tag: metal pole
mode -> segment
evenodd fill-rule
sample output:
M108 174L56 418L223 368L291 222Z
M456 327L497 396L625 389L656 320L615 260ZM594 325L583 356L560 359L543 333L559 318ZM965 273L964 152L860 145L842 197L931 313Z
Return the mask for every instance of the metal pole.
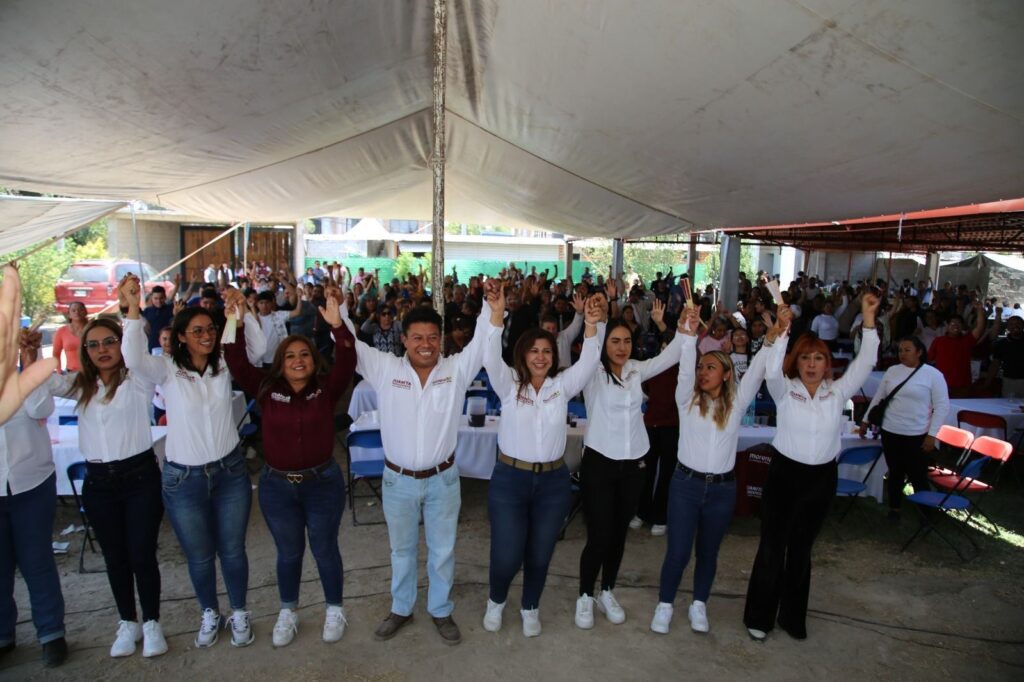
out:
M695 280L697 260L697 235L691 232L688 252L687 273L690 284L691 292L695 286Z
M433 182L432 263L431 286L433 306L443 320L445 304L443 293L444 273L444 226L445 138L445 96L447 37L447 0L434 0L433 49L433 78L432 82L433 104L432 120L433 130L433 141L431 163Z
M137 259L139 267L139 274L141 291L145 293L145 274L143 268L141 257L141 247L139 233L137 227L134 201L130 203L131 219L136 244L137 254Z

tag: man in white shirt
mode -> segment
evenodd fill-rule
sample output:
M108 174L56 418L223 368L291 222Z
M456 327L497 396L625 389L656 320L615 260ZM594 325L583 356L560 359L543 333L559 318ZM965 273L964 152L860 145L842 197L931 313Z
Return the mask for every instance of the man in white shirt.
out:
M295 288L289 285L286 292L289 302L293 304L293 309L286 311L275 311L275 295L269 291L264 291L257 295L257 307L261 329L266 340L266 348L262 361L264 367L269 367L272 363L277 349L281 341L288 336L286 322L301 313L301 307L298 302Z
M404 317L402 340L407 353L400 358L357 341L357 371L377 391L381 434L386 460L383 478L383 506L391 548L391 612L374 633L377 640L389 640L411 619L416 598L419 525L422 519L427 546L428 608L444 644L455 645L461 641L461 634L451 615L454 606L449 597L454 578L454 547L461 499L458 468L454 461L454 450L466 391L480 369L489 334L502 331L491 326L488 306L479 315L473 340L461 353L441 358L442 320L430 307L418 306ZM355 336L355 331L344 305L341 313ZM497 290L496 283L486 283L489 296Z

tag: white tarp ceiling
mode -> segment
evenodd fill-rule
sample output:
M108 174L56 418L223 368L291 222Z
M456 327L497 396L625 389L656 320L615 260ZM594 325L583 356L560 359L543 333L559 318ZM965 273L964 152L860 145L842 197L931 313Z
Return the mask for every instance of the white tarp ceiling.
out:
M1024 17L1017 0L585 0L449 0L447 218L466 222L539 226L581 236L643 236L711 226L793 223L899 212L1020 196L1024 187ZM431 0L131 0L7 0L0 5L0 185L75 196L140 199L213 219L281 222L325 214L421 219L430 218Z
M0 254L9 254L46 239L63 235L78 227L86 225L126 205L127 202L91 200L25 197L0 195Z

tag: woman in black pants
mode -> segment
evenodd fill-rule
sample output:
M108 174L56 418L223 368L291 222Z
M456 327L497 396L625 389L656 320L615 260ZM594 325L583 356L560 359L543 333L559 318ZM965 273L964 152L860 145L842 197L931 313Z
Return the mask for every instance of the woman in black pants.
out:
M928 490L927 454L936 450L936 436L946 417L950 407L947 384L942 373L927 363L927 350L918 336L907 336L899 341L898 352L900 364L888 368L865 415L881 400L892 395L887 405L881 429L882 446L888 468L887 487L890 520L899 521L905 483L908 478L916 491ZM865 434L868 424L861 424L861 436Z
M86 459L88 472L83 489L84 507L102 551L120 619L110 656L119 657L133 655L138 641L143 640L143 657L159 656L167 651L167 644L159 624L161 577L156 555L158 534L164 511L161 496L160 473L152 446L149 411L155 385L136 372L126 369L121 353L122 330L115 321L100 317L85 326L79 351L82 370L65 376L55 375L49 383L51 393L77 400L79 446ZM135 603L136 589L142 609L142 622L140 626Z
M612 624L625 622L625 612L614 596L613 591L622 557L629 523L637 509L646 474L644 457L650 448L641 410L643 399L641 383L678 363L682 335L677 331L671 344L656 357L646 361L631 360L632 333L628 325L620 319L609 323L601 355L602 365L584 389L588 418L580 476L582 501L587 524L587 541L580 558L580 584L575 616L575 624L582 629L593 628L593 607L595 603ZM657 325L663 320L664 306L656 301L650 315ZM601 576L601 590L595 599L594 588L599 572Z
M761 536L748 587L744 621L752 638L762 642L776 623L795 639L806 639L806 619L810 582L812 548L835 496L837 477L836 459L841 449L842 411L847 400L861 387L874 366L879 342L874 322L880 300L872 294L865 294L861 302L863 321L863 339L860 351L843 376L837 381L831 381L831 354L826 344L814 335L800 336L787 357L781 372L778 366L767 368L765 381L777 407L777 432L772 444L776 449L763 490Z

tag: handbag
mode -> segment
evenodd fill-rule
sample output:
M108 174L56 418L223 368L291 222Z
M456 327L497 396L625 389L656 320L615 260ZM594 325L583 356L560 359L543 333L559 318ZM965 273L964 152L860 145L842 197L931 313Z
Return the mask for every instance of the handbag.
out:
M867 415L867 423L881 429L887 407L889 403L899 391L917 372L923 366L923 362L902 382L884 398L871 408Z

